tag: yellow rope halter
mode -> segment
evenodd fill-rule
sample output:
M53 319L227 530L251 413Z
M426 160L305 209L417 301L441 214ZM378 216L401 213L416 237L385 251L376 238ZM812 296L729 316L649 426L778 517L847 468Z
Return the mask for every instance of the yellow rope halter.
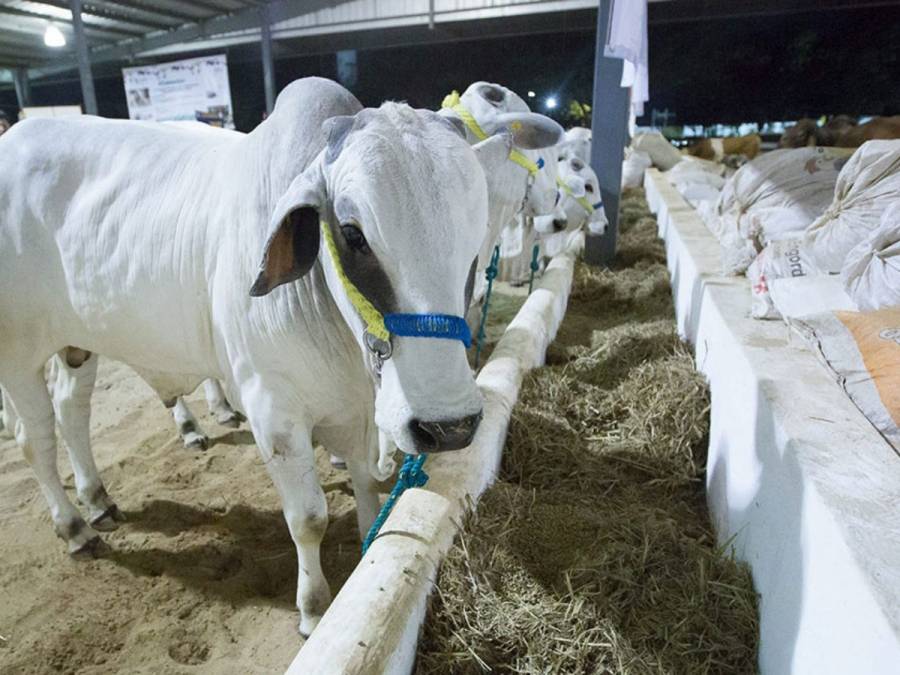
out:
M595 209L591 202L585 197L576 197L570 187L562 180L564 179L557 177L557 185L566 193L574 199L585 209L588 214L592 214Z
M460 95L458 91L455 90L443 98L442 104L442 108L446 108L454 111L462 120L467 127L480 142L486 140L489 136L480 126L470 112L462 105ZM533 176L537 174L540 167L522 153L514 149L510 152L509 159L520 166L525 169ZM520 125L520 122L513 122L513 130L519 130L515 125Z
M346 274L340 262L339 254L330 227L323 219L320 223L323 237L337 275L350 301L366 325L366 331L377 339L387 342L390 338L390 334L385 325L384 317L360 291L352 282Z

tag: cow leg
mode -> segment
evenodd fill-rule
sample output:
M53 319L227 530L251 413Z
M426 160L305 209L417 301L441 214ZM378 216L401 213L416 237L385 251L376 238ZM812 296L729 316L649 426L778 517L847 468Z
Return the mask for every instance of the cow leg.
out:
M204 381L204 388L209 410L215 417L218 424L237 429L246 418L239 412L233 409L227 399L220 383L218 380L210 378Z
M41 368L29 374L19 373L4 380L19 416L19 422L16 427L16 437L26 459L34 471L49 508L57 534L67 542L69 553L76 558L95 556L100 544L99 535L84 520L65 492L57 470L57 454L53 406Z
M77 493L80 501L88 510L90 523L93 528L102 531L115 530L124 517L105 489L96 466L90 444L90 404L97 372L98 358L86 351L70 347L58 354L53 360L53 401L57 422L73 468Z
M0 410L0 425L3 425L0 429L0 437L15 438L15 429L18 418L11 400L5 390L0 389L0 398L2 398L2 410Z
M200 427L196 419L182 397L178 396L172 405L167 406L172 407L174 419L180 435L186 448L193 449L207 450L209 443L209 438Z
M361 541L365 539L381 508L377 483L372 476L369 470L368 463L365 458L353 457L346 460L350 474L356 503L358 527Z
M370 418L363 418L359 424L346 427L338 427L316 428L315 437L322 442L326 448L337 453L330 455L331 464L335 466L335 460L341 461L349 471L356 503L357 517L361 540L365 538L381 507L378 490L378 484L372 474L370 464L373 460L377 462L378 451L378 432Z
M319 481L310 430L297 423L286 413L279 410L277 400L255 382L242 391L242 399L255 438L265 465L281 498L283 513L296 548L298 559L298 576L296 602L300 613L299 632L305 636L309 636L330 604L331 596L320 562L320 545L328 523L327 501Z

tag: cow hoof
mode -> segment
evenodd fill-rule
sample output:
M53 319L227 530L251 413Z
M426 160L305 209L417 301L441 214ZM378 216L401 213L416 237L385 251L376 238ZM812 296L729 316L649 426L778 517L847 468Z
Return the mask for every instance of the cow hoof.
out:
M330 462L331 466L337 469L343 470L347 470L347 463L341 458L331 455L330 458Z
M125 522L125 517L116 505L112 505L90 522L91 526L96 530L104 532L112 531L117 529L120 523Z
M185 447L189 449L206 450L209 445L209 440L207 436L196 432L191 432L184 435L183 439Z
M320 621L322 617L312 617L307 619L305 618L301 620L298 629L299 634L305 639L308 639Z
M217 416L217 423L222 426L230 428L239 428L242 423L246 421L246 417L241 413L237 411L231 411Z
M99 536L96 535L81 545L69 551L71 558L77 561L89 561L100 557L106 551L106 546Z

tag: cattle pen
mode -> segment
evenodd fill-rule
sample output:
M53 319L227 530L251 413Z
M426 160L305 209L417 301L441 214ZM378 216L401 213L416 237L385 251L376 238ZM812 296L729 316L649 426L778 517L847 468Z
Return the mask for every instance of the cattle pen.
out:
M899 0L0 0L0 675L900 675L900 68Z

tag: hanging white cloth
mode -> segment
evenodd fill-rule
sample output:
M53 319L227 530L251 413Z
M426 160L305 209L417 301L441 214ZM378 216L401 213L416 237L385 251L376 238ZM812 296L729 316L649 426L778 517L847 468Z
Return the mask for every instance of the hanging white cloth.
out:
M611 0L609 29L604 48L604 56L623 59L623 71L621 86L631 88L631 111L636 116L643 115L644 104L649 98L648 67L647 11L647 0Z

